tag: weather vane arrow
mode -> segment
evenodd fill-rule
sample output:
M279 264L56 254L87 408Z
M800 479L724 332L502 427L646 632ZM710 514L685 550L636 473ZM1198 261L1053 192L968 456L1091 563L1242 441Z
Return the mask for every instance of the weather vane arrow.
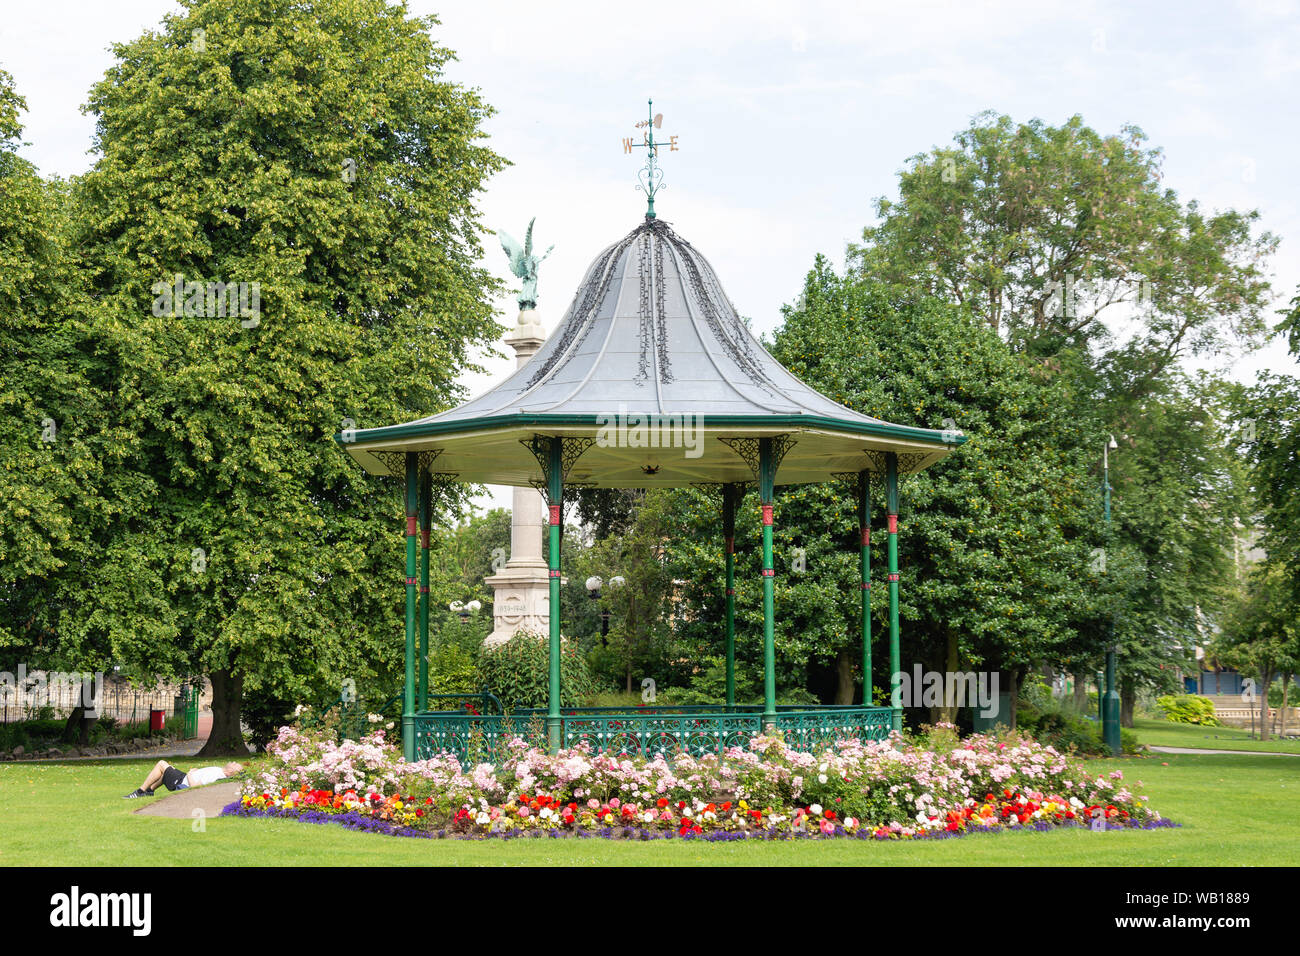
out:
M654 198L657 192L664 187L662 183L663 174L657 165L658 152L661 146L666 145L670 152L678 150L678 135L669 135L666 143L655 139L655 130L662 128L663 114L653 113L653 99L648 101L647 119L636 123L636 128L645 130L641 142L636 142L634 137L627 137L622 140L625 153L630 154L635 148L643 148L647 149L645 166L638 171L639 184L637 188L646 193L648 201L646 219L655 219Z

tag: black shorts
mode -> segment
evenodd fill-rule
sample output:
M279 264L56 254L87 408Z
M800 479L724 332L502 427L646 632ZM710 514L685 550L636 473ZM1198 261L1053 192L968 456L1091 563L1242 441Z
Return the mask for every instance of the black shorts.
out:
M174 791L188 788L186 781L187 773L186 773L170 765L163 770L162 782L169 790Z

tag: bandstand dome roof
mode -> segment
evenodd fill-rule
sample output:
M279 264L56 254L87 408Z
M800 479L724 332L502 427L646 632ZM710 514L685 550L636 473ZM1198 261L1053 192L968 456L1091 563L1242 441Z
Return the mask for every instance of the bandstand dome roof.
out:
M508 485L536 484L543 478L537 460L523 442L537 435L596 439L573 464L566 480L601 487L674 487L695 483L752 481L752 472L733 440L788 435L777 484L825 481L837 473L883 470L883 452L897 452L900 472L915 472L941 459L965 438L958 433L897 425L848 409L801 382L769 355L740 318L705 257L661 220L649 219L596 256L558 327L525 365L493 389L451 410L398 425L360 430L335 439L372 474L402 475L401 452L438 451L431 470L466 481Z

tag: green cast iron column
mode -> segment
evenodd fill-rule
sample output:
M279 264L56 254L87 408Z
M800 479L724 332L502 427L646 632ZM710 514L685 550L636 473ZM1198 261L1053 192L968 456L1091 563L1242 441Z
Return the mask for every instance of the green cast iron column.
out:
M889 452L886 456L887 519L888 523L888 577L890 644L890 670L891 704L893 711L893 729L900 732L902 728L901 663L899 620L899 576L897 532L898 528L898 462L896 453Z
M419 519L421 543L420 561L419 636L420 641L419 662L419 712L426 712L428 708L428 666L429 644L431 503L431 476L427 473L420 476Z
M549 666L547 727L549 751L554 753L560 749L562 734L560 710L561 692L561 674L560 541L563 487L562 460L563 438L553 437L549 440L547 473L549 513Z
M403 754L406 761L415 761L415 694L416 673L415 669L417 558L418 486L418 454L407 452L405 456L406 571L405 580L405 670L402 726Z
M762 553L764 661L764 701L763 724L765 731L776 726L774 656L774 575L773 552L773 511L775 466L772 438L760 438L759 443L759 487L762 515Z
M863 707L870 707L872 703L871 592L870 559L870 495L869 472L863 469L858 476L858 513L860 533L861 604L862 661L863 669Z
M723 485L723 524L725 543L725 584L726 668L726 704L729 710L735 706L735 570L734 553L735 513L739 489L737 485L728 483Z

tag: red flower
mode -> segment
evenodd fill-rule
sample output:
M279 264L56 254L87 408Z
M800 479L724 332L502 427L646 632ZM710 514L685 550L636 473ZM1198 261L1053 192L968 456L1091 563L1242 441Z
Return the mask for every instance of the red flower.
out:
M836 820L836 815L835 811L831 810L826 810L823 815L829 820Z
M668 806L669 801L665 798L659 798L656 804L658 808L664 808Z

